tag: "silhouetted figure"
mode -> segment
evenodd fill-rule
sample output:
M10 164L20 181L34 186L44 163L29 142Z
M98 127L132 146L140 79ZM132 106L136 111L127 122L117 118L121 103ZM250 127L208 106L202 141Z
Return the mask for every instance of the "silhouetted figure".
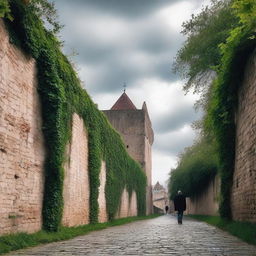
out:
M167 204L165 207L166 214L168 214L168 213L169 208Z
M178 213L177 215L178 223L181 224L182 224L183 213L186 209L186 201L185 197L180 190L179 190L177 195L176 195L174 199L174 203L175 211L179 212Z

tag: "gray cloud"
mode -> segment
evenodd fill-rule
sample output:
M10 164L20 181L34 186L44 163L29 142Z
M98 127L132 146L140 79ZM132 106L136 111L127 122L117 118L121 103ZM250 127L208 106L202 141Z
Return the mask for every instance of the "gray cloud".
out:
M168 134L162 135L158 135L158 139L156 140L154 144L154 148L158 150L160 152L166 153L174 156L181 152L184 148L192 144L194 140L195 135L193 131L187 132L188 133L183 133L178 130L175 130L177 131Z
M159 84L159 91L162 90L161 84L168 84L170 87L172 82L177 81L178 77L171 72L171 67L173 60L184 39L177 31L176 26L170 26L163 16L159 16L159 10L168 7L183 1L175 0L77 0L72 1L64 0L54 0L59 13L60 20L65 26L61 34L62 38L65 42L64 52L69 55L74 49L79 55L72 58L78 67L81 80L85 81L86 89L91 96L98 99L100 105L104 98L109 100L113 95L113 103L108 102L110 106L117 100L116 96L125 80L128 86L128 95L130 88L137 93L137 97L142 97L150 107L150 101L146 98L148 91L144 94L142 81L151 81L151 85ZM160 154L174 156L193 142L194 132L190 130L185 132L181 128L198 118L199 114L194 112L193 104L180 99L180 104L174 104L175 110L171 109L163 114L154 110L150 114L155 132L155 140L154 147ZM175 90L168 94L163 94L164 99L169 96L170 103L175 98L184 96ZM204 0L190 0L186 3L192 3L196 9ZM155 100L161 104L161 98L150 98L155 104Z
M120 85L125 81L131 86L136 86L136 82L144 77L151 78L156 78L168 82L175 81L179 78L171 72L172 60L182 40L181 36L176 34L165 24L158 17L146 15L149 10L153 11L177 1L165 0L158 1L154 0L126 1L73 1L72 5L66 1L60 1L56 0L57 7L63 14L60 16L62 23L67 24L62 33L62 38L66 41L65 52L68 53L74 49L79 54L73 60L85 68L80 74L81 78L86 81L87 87L90 93L117 91L120 89ZM135 10L139 11L141 7L143 10L140 15L140 19L131 21L121 20L121 24L115 28L108 27L109 23L113 24L116 18L114 26L120 22L117 14L124 12L131 13ZM107 11L113 13L111 17L106 16ZM116 3L113 9L107 9L114 3ZM98 70L98 72L89 73L89 70ZM117 29L113 35L112 29ZM98 36L103 32L105 36ZM96 22L91 22L92 18Z
M78 6L85 9L88 8L96 10L101 10L102 12L106 12L113 15L119 16L123 18L136 18L136 17L140 18L143 16L148 15L158 9L170 5L180 0L128 0L130 1L124 0L86 0L88 1L82 0L71 1L73 6ZM62 4L71 3L67 0L55 0L56 4Z
M165 133L176 130L181 128L185 125L187 125L200 118L201 117L201 113L195 112L195 111L192 105L183 104L178 107L176 111L160 116L156 118L154 127L156 131L160 134Z

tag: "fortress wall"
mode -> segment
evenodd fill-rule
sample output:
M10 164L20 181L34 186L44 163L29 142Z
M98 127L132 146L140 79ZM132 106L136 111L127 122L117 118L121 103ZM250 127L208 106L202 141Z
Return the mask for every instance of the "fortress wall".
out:
M144 169L144 139L142 135L145 133L144 128L144 120L143 116L144 114L142 110L106 110L102 112L107 116L107 117L111 124L121 135L127 150L130 156L141 164Z
M125 188L122 194L119 208L117 213L115 217L116 218L123 218L128 217L129 205L129 195L127 190Z
M146 137L144 137L144 143L145 147L144 154L144 166L145 172L147 176L147 180L146 203L146 214L148 215L153 213L153 206L152 187L152 160L151 145L148 138Z
M130 201L129 206L128 216L137 216L138 212L137 214L137 197L135 191L133 191L132 194Z
M0 234L19 232L23 231L30 232L34 232L40 230L42 225L42 211L43 189L44 182L43 173L43 167L45 151L42 132L41 128L42 124L39 97L37 92L36 69L35 61L31 58L9 43L9 37L2 21L0 18Z
M9 38L2 19L0 19L0 235L9 233L22 232L36 232L42 228L42 207L44 188L44 162L46 150L43 137L40 100L37 91L37 73L35 60L10 43ZM72 135L71 140L67 147L65 168L64 186L63 190L64 204L62 224L66 226L74 226L89 223L89 190L88 163L88 135L82 119L74 113L72 123ZM105 163L103 163L100 176L99 201L99 222L107 221L107 217L105 193L106 171ZM134 191L130 201L126 190L123 195L120 205L120 217L137 215L137 199ZM135 154L139 154L139 150L143 149L143 139L136 137L137 143ZM132 122L136 123L138 119L134 118ZM136 130L138 136L142 131ZM142 112L137 113L140 117ZM143 164L143 159L139 162Z
M125 187L125 189L122 194L120 204L119 209L115 217L116 218L123 218L131 216L136 216L137 214L137 199L136 194L133 190L131 198L129 200L129 194Z
M64 198L64 206L63 217L62 222L64 226L74 226L88 224L89 222L89 195L90 191L89 186L88 163L88 135L85 127L84 122L77 114L73 114L72 125L72 135L71 142L68 146L67 161L65 165L64 186L63 196Z
M244 80L239 92L239 100L236 118L237 131L236 148L235 171L234 169L231 203L233 218L236 220L256 222L256 52L255 50L248 62L245 71Z
M100 180L99 195L98 199L99 209L98 221L101 223L103 222L107 222L108 220L108 218L106 206L105 190L106 180L106 165L104 161L102 161L101 169L100 174Z
M185 213L188 214L212 215L214 216L219 215L218 212L219 205L218 201L220 186L220 180L218 176L216 176L215 179L210 182L208 186L200 195L186 199L187 205L187 209Z
M151 154L151 145L153 142L153 132L151 127L151 123L147 113L144 109L140 110L107 110L103 111L112 125L120 134L126 146L127 151L132 158L138 162L139 162L144 171L147 177L146 200L146 215L153 213L152 192L152 188L151 181L152 183L151 174L152 169Z

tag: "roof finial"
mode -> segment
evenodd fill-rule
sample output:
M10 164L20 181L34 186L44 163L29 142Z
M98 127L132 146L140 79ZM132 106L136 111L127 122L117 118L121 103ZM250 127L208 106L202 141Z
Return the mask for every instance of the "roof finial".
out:
M127 85L126 86L126 82L125 81L123 86L124 88L124 93L125 93Z

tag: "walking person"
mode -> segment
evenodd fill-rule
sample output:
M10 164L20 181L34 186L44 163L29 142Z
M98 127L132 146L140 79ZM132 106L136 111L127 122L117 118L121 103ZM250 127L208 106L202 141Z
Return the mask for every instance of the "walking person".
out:
M168 214L169 206L167 204L165 207L166 214Z
M174 199L174 203L175 211L177 211L178 224L182 224L183 213L186 209L186 201L185 197L180 190L179 190L177 194Z

